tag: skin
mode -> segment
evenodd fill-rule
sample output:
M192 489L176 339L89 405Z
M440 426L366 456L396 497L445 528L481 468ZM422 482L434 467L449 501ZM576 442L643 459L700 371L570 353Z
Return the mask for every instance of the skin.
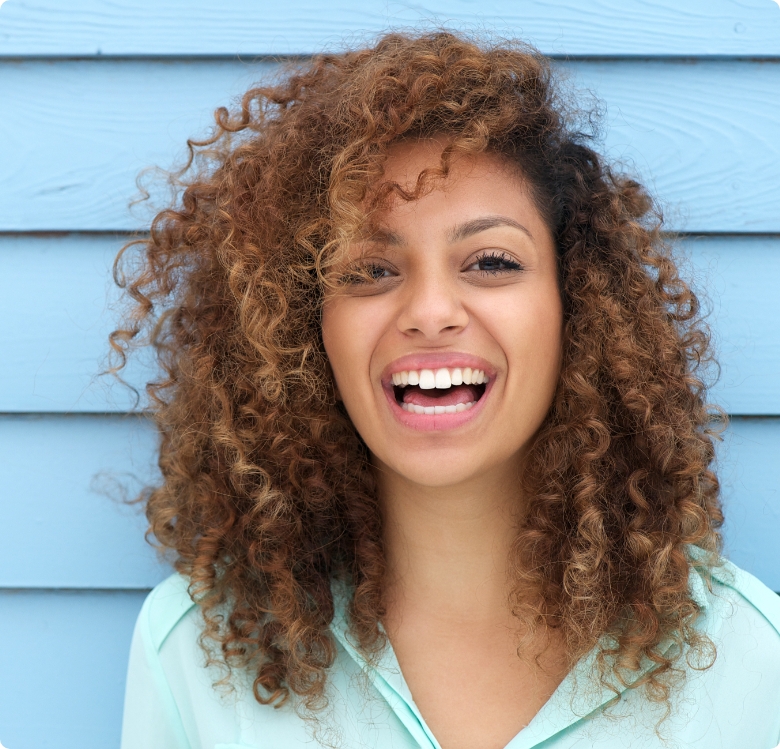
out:
M527 447L548 412L561 370L562 312L552 235L517 174L495 155L458 157L447 180L415 202L393 201L379 217L370 238L351 246L348 258L369 268L377 280L356 284L326 301L322 320L324 344L344 406L372 454L385 523L387 614L383 622L414 700L443 749L501 749L532 719L566 674L565 647L549 632L519 640L518 623L509 610L509 552L524 502L517 487ZM390 404L383 381L401 356L454 354L477 356L491 367L491 382L472 418L454 427L416 429L402 422ZM422 169L438 166L444 140L397 144L390 153L384 177L411 189Z

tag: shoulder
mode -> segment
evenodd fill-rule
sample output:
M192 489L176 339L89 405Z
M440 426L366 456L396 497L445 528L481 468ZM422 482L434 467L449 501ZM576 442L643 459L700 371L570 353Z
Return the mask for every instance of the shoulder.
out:
M696 627L708 636L714 647L715 663L713 674L719 674L731 682L745 681L751 673L756 680L755 687L763 691L765 699L770 699L775 708L780 706L780 597L752 575L730 562L724 561L709 574L709 585L699 572L691 575L698 580L691 582L693 598L699 603L702 614Z
M139 633L145 641L148 647L158 654L163 645L177 626L196 606L189 593L189 581L181 575L175 573L159 584L149 593L140 612L138 622Z
M722 617L739 616L755 620L766 633L767 640L776 642L780 647L780 596L751 574L729 561L723 560L722 564L712 571L713 580L711 601Z

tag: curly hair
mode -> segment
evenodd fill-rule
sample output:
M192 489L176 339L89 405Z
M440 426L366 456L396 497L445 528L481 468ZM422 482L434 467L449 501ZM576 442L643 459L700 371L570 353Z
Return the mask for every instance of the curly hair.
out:
M327 672L337 652L328 628L334 614L331 582L343 579L351 592L348 617L353 636L367 655L382 648L384 560L381 517L367 449L337 399L321 336L321 306L328 289L328 268L365 217L363 203L381 181L388 148L403 139L448 136L438 176L446 177L453 154L490 152L519 168L555 238L564 311L563 367L552 405L530 448L519 494L532 498L512 549L513 609L520 622L561 630L572 662L598 645L602 681L646 686L649 699L667 700L681 653L711 650L694 626L699 610L687 587L692 565L706 573L718 560L722 519L714 461L712 410L708 407L702 365L711 359L697 299L680 275L661 233L661 214L640 184L604 163L562 98L546 57L518 41L491 43L442 30L384 35L372 48L319 56L246 93L233 111L219 108L211 137L191 142L178 200L155 216L147 237L133 241L118 256L114 276L130 298L127 318L111 336L113 371L120 372L133 348L152 345L162 374L146 388L159 432L161 481L143 494L152 536L172 553L206 619L202 642L215 662L253 670L255 699L279 705L294 692L311 708L323 704ZM542 606L528 604L527 590L538 591ZM655 666L640 680L633 679L647 660Z

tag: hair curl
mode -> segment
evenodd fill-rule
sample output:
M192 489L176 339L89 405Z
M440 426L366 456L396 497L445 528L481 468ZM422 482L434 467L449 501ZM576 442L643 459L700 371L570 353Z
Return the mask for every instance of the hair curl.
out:
M146 387L159 433L162 483L144 493L151 534L174 553L206 620L204 638L221 647L220 662L255 668L255 699L276 705L295 692L309 707L322 704L327 672L336 652L328 627L333 616L332 579L346 579L354 590L348 614L352 633L367 653L381 647L383 556L381 519L366 447L337 401L321 339L320 312L329 264L364 216L360 205L380 179L388 147L402 139L448 135L441 176L455 153L495 152L518 166L556 239L565 324L562 374L549 414L531 446L522 491L533 500L513 548L516 614L528 623L562 629L573 660L600 643L602 679L626 683L647 658L657 666L643 680L651 699L667 700L676 657L686 647L703 648L693 624L699 611L688 590L689 544L707 552L695 563L706 569L717 562L722 517L701 365L710 356L696 296L682 280L660 234L661 218L641 185L609 168L574 125L543 55L519 42L488 44L445 31L385 35L370 49L316 56L270 85L249 89L234 112L218 109L213 137L190 144L180 200L154 218L148 238L136 240L120 253L114 275L133 301L125 324L110 337L118 373L132 348L152 343L163 375ZM544 605L529 611L521 592L537 590Z

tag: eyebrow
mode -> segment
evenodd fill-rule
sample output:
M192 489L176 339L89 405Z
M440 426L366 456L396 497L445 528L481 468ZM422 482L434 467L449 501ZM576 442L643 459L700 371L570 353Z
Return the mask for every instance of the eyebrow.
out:
M374 243L391 246L400 246L404 244L404 241L401 235L384 228L376 227L365 235L365 240Z
M476 234L489 229L502 226L508 226L519 230L526 234L530 239L534 239L530 231L523 225L511 218L499 215L479 218L459 224L448 232L448 239L450 243L461 241Z
M448 233L447 238L450 243L456 243L483 231L498 227L507 226L520 230L533 240L533 235L526 227L513 219L505 216L496 215L483 217L467 221L452 228ZM369 242L395 247L402 246L405 242L402 236L385 228L376 227L365 237Z

